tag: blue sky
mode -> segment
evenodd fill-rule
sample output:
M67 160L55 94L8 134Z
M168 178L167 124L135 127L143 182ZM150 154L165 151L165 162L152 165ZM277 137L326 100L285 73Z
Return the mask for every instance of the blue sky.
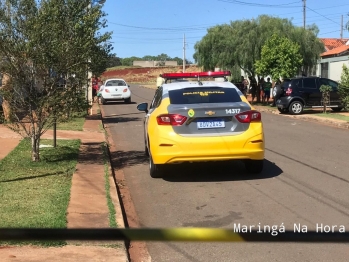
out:
M155 56L164 53L170 56L183 58L183 39L185 34L186 41L185 50L187 59L193 62L194 44L206 35L207 28L237 20L255 18L263 14L291 19L296 26L303 26L303 1L299 0L227 0L178 0L174 1L166 0L106 0L103 9L108 15L106 18L108 22L107 31L112 31L113 53L122 58L134 56L141 57L148 55ZM349 19L349 2L341 0L306 0L306 24L317 24L320 30L318 37L325 38L339 38L341 29L341 16L343 15L344 26ZM349 38L348 30L343 30L343 38Z

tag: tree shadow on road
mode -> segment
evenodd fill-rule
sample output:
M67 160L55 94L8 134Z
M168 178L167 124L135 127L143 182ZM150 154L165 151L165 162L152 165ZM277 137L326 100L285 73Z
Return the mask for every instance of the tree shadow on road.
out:
M111 152L111 157L112 163L114 167L120 169L126 167L130 167L135 165L139 165L146 164L149 162L148 157L146 156L144 151L114 151L116 152Z
M169 166L168 170L166 174L163 179L169 182L206 182L229 181L252 180L266 179L276 177L284 172L275 164L265 159L264 162L264 170L259 174L249 174L245 169L245 167L242 161L228 161L212 163L201 163L185 164Z
M122 100L118 101L108 102L102 106L115 105L125 105L138 104L135 102L131 101L130 103L126 103Z
M103 123L105 124L122 123L136 121L142 121L143 118L137 117L109 117L107 118L103 118Z

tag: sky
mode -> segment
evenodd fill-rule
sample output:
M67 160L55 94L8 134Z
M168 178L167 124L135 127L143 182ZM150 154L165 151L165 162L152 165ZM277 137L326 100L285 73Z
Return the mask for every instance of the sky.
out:
M265 14L277 17L291 19L295 26L303 26L303 0L285 0L188 0L106 0L102 8L107 14L106 18L108 27L102 31L112 32L112 39L113 51L118 57L123 58L132 57L156 56L163 53L172 58L177 57L183 58L185 53L185 58L194 63L193 55L195 51L194 45L206 35L208 28L218 25L227 24L231 21L256 18ZM316 24L320 30L318 38L340 38L341 30L341 20L343 14L343 26L349 21L349 1L345 0L306 0L306 25ZM342 38L349 38L349 31L344 29Z

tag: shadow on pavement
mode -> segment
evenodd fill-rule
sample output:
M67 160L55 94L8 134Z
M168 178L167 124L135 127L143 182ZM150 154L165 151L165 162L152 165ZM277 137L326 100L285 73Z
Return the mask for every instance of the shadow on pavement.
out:
M126 105L137 104L137 103L132 101L129 103L125 103L125 102L121 100L119 101L108 102L102 106L115 105Z
M149 161L147 156L146 156L144 151L117 151L115 152L111 152L111 157L114 167L119 168L129 167L131 166L143 164L148 164Z
M237 161L220 162L214 163L201 163L185 164L170 166L167 174L162 178L166 181L171 182L206 182L229 181L249 180L253 180L266 179L276 177L284 172L276 165L268 160L264 160L264 169L262 173L258 174L250 174L246 172L245 167L242 161L235 160Z
M109 117L107 118L103 118L103 123L107 124L118 123L122 123L136 121L140 121L144 118L136 117Z

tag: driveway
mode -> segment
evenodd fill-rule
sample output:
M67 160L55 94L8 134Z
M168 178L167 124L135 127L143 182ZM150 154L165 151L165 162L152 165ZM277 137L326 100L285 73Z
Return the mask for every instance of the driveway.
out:
M148 172L148 160L144 155L142 120L145 115L136 109L136 103L150 102L154 94L154 90L131 85L133 104L115 103L103 106L105 114L104 122L109 126L116 148L114 155L114 165L116 170L122 169L125 177L124 183L129 189L141 227L198 227L231 228L237 225L273 226L285 225L286 229L293 230L295 225L315 231L317 225L343 225L349 231L349 148L349 134L347 130L263 112L262 117L265 126L266 142L265 171L257 177L246 174L242 163L176 166L171 173L163 179L152 179ZM147 242L148 249L153 262L176 261L325 261L347 261L349 252L349 245L339 244L230 243L207 243Z

